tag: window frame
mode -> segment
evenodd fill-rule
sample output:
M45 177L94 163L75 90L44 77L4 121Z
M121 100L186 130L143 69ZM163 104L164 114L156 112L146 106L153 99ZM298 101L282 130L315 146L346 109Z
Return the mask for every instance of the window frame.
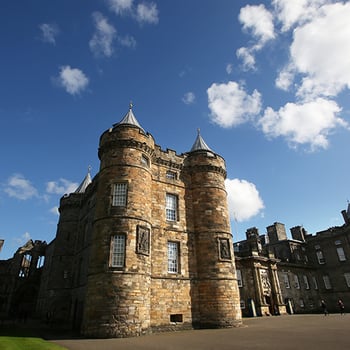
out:
M342 262L347 260L344 249L342 248L344 247L339 246L335 248L337 249L336 250L339 261Z
M283 282L286 289L290 289L291 288L288 274L287 272L283 272L282 277L283 275Z
M178 204L179 198L178 200L178 195L171 193L166 193L165 204L165 211L166 221L171 222L177 222L179 218L178 217Z
M317 250L316 252L316 256L318 261L318 265L319 264L321 265L326 263L326 260L325 260L323 252L321 250Z
M109 264L110 268L115 269L124 269L125 267L126 255L126 234L122 233L120 233L111 236L110 245L110 259ZM117 238L122 242L121 246L120 242L116 242L116 238ZM116 243L118 243L118 248L119 248L116 252ZM115 261L119 261L116 264Z
M322 277L324 284L325 289L328 290L332 289L332 285L330 279L331 278L327 275L323 275Z
M168 242L167 240L167 272L170 274L179 274L180 272L180 242L176 241L169 240Z
M126 207L127 203L128 191L128 183L126 182L117 182L113 184L112 189L112 207ZM118 187L120 186L121 187L122 186L123 187L123 191L118 191Z
M343 274L347 287L350 288L350 272L346 272Z
M241 269L236 269L237 283L239 288L243 287L243 284L242 273Z

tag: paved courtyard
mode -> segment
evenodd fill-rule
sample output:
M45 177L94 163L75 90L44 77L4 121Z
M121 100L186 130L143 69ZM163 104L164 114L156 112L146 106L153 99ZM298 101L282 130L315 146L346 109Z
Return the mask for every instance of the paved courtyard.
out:
M326 350L350 349L350 315L332 314L328 316L320 315L291 315L271 317L244 319L244 326L240 328L212 330L199 330L163 333L134 338L95 340L97 339L69 339L51 340L71 350L162 350L172 350L176 349L187 350L201 350L252 349L256 350L273 349L293 350L308 349Z

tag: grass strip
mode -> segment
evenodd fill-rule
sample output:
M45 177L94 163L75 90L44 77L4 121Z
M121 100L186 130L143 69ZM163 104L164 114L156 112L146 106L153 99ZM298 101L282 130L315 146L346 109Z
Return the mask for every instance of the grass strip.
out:
M18 337L4 336L0 336L0 350L67 350L67 349L58 345L45 340L41 338L31 337Z

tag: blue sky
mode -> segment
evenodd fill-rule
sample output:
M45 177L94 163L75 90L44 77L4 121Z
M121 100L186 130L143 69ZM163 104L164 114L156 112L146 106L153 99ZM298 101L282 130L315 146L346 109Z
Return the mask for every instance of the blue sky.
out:
M100 135L125 115L131 100L134 105L133 111L142 127L153 135L158 145L182 153L190 150L200 127L202 137L210 148L225 158L227 167L227 184L234 241L244 239L246 228L256 226L263 235L266 227L276 221L284 223L288 232L290 227L302 224L311 234L343 223L340 211L346 208L350 193L348 186L350 169L348 157L350 114L350 1L308 0L235 1L188 0L166 1L143 0L10 1L0 2L0 35L1 55L0 76L0 239L6 239L0 259L10 258L17 248L30 238L50 241L54 238L58 220L57 207L61 196L74 190L84 177L90 164L93 177L99 170L97 152Z

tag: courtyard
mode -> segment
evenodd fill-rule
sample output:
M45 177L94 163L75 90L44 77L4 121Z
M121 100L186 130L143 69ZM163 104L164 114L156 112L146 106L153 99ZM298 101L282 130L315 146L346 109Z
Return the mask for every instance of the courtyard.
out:
M71 350L94 350L98 349L105 350L171 350L180 349L201 350L252 349L259 350L270 349L297 350L302 349L333 350L350 348L350 315L331 314L327 316L319 314L316 315L291 315L254 318L247 318L243 320L244 325L238 328L226 329L197 330L165 333L161 333L134 338L110 339L54 339L50 340Z

